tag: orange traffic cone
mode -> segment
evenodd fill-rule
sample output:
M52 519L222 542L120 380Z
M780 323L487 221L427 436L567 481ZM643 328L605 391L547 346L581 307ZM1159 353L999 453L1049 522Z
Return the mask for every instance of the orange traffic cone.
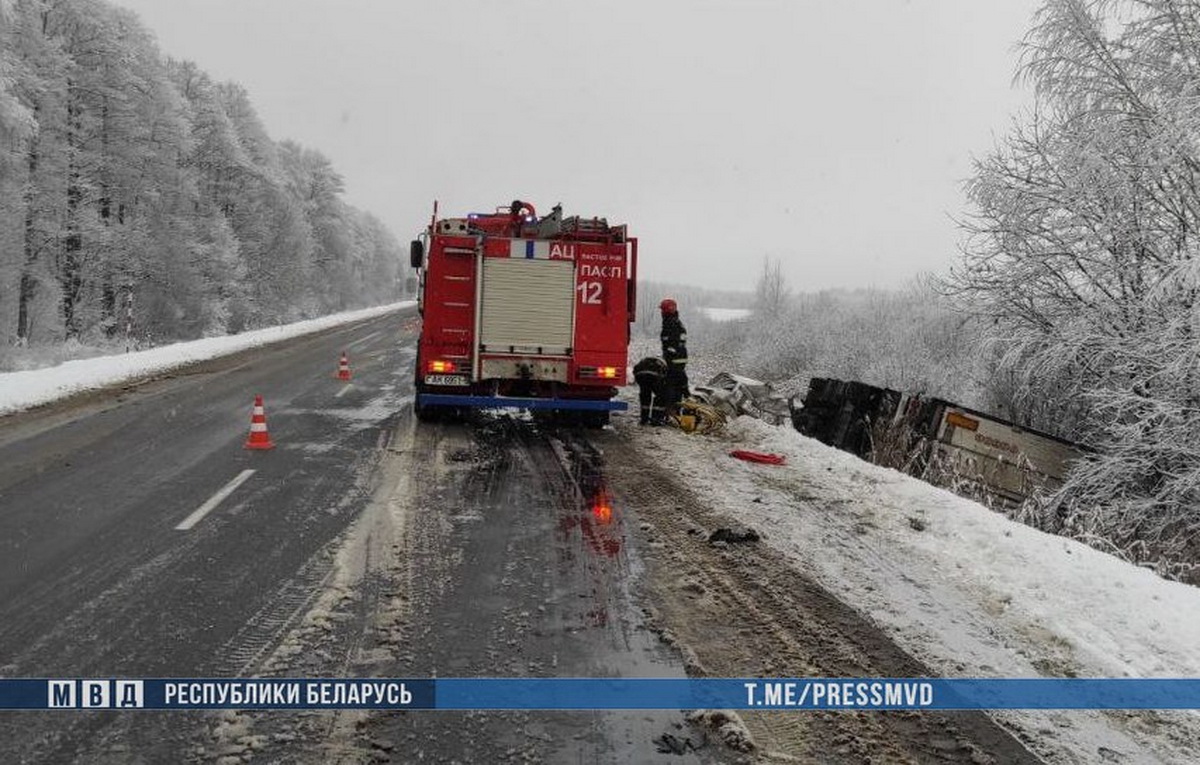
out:
M255 396L249 436L244 445L244 449L259 450L273 449L275 445L271 440L268 433L262 395Z
M336 377L340 380L351 380L351 373L347 354L343 351L340 358L338 370Z

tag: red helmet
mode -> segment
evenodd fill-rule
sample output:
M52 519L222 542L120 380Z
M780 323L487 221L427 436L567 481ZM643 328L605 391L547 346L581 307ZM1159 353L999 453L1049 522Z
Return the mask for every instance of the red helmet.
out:
M677 305L675 300L671 298L664 298L660 304L660 309L663 314L673 314L677 313Z

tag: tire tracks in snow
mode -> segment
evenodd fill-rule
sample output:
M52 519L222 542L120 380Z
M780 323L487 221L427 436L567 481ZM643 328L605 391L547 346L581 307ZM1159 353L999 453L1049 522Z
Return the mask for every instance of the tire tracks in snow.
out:
M689 674L719 676L930 677L933 671L902 651L880 628L787 564L787 559L762 543L719 547L708 544L708 533L719 527L739 525L713 512L707 503L661 465L648 465L639 458L628 436L611 433L612 447L607 450L612 486L625 503L638 508L640 546L649 569L645 593L656 629L688 657ZM766 760L798 760L807 762L1034 763L1041 761L1007 731L981 711L948 713L827 711L823 712L749 712L741 714Z

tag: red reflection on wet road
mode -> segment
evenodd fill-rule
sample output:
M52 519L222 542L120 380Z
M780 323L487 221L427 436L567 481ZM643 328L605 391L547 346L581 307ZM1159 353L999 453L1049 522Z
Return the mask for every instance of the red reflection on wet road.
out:
M563 517L559 523L560 530L565 536L578 526L589 548L597 555L613 558L620 554L623 543L623 530L619 521L619 514L616 510L610 492L601 487L577 513Z
M609 524L612 519L613 512L611 502L607 496L594 500L592 508L593 517L597 524L604 525Z
M621 550L622 542L620 524L615 522L615 518L612 499L606 488L601 487L591 501L591 514L581 514L580 521L581 529L590 546L597 554L609 557L616 557Z
M586 457L573 464L576 469L571 471L574 485L578 493L562 508L563 513L558 522L562 554L567 565L582 567L591 583L590 592L579 595L590 599L589 608L580 614L587 626L603 628L609 624L608 604L616 581L626 575L623 520L621 511L605 483L602 470L591 455L578 455ZM581 547L589 552L577 553Z

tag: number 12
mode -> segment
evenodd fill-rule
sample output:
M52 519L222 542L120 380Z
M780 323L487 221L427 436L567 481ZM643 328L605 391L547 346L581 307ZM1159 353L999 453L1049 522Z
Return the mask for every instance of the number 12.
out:
M578 283L576 288L581 294L581 302L585 304L600 304L603 290L603 283L594 281L586 281Z

